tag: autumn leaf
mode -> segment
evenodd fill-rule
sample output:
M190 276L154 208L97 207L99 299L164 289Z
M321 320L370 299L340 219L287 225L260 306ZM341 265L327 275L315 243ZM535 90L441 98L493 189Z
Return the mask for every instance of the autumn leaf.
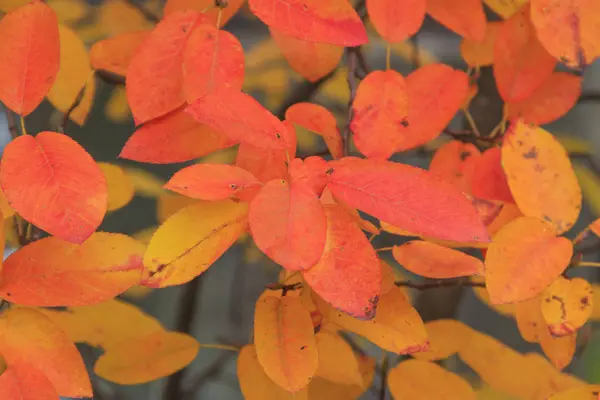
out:
M186 109L198 122L205 124L217 131L222 132L234 142L247 143L253 146L271 149L281 149L291 145L291 138L285 125L251 96L238 90L222 87L191 103Z
M526 98L542 85L551 75L556 64L556 60L545 50L538 40L530 20L529 8L525 7L501 25L495 44L494 53L494 66L493 70L499 93L506 102L520 101Z
M425 326L430 345L427 351L413 353L411 356L419 360L430 361L443 360L453 355L465 346L469 344L468 339L471 329L460 321L449 319L441 319L428 322Z
M81 243L91 235L101 223L107 208L107 194L106 181L102 172L89 154L72 139L65 135L53 132L41 132L34 137L29 135L20 136L9 143L4 149L0 179L3 191L12 207L24 218L44 230L61 239L75 243Z
M445 0L427 0L427 13L434 19L452 31L466 38L479 41L484 39L486 25L486 19L481 1L477 0L460 0L450 3Z
M570 262L573 250L571 241L563 237L556 237L551 225L537 219L529 217L522 217L514 220L502 228L494 237L492 242L488 248L485 263L485 272L486 284L492 303L509 303L527 300L538 295L547 287L563 272Z
M308 387L308 393L311 400L349 399L359 399L371 386L375 376L375 360L371 357L359 355L357 357L359 365L359 371L362 377L360 384L341 384L330 381L317 376L312 380Z
M478 158L474 162L472 167L473 171L471 179L471 191L473 195L479 198L492 201L501 201L507 203L514 203L514 199L508 184L507 177L502 166L502 160L501 149L497 147L493 147L488 149Z
M486 5L497 14L503 18L508 19L522 8L530 0L482 0Z
M301 3L291 0L249 0L249 6L251 11L268 26L277 30L284 34L308 41L333 44L343 46L357 46L368 42L367 32L359 16L347 0L332 0L325 2L318 0L306 0Z
M369 17L377 32L381 35L383 39L390 43L400 42L408 38L418 32L425 18L426 4L426 0L413 0L400 2L392 0L367 0L366 5Z
M241 91L244 79L244 55L241 43L234 35L226 31L218 29L213 26L203 24L196 27L187 41L183 56L183 65L184 75L183 88L186 101L191 103L210 92L221 87L225 87Z
M374 71L368 74L359 84L353 104L353 115L350 127L353 133L353 140L358 150L368 158L388 159L402 140L402 128L408 124L407 119L409 107L409 96L403 76L394 70L385 71Z
M127 205L133 198L135 193L135 189L132 181L125 173L123 169L117 165L103 162L97 163L104 175L107 185L108 196L107 205L107 211L115 211Z
M201 14L191 10L171 13L161 21L137 50L128 67L126 77L126 87L128 101L137 124L162 116L176 109L185 103L183 88L184 83L183 56L186 43L193 30L194 26L200 22Z
M203 13L206 23L213 23L215 26L218 20L219 13L220 15L221 26L225 25L239 10L245 2L245 0L228 0L226 8L215 7L214 0L167 0L164 9L165 16L180 11L184 11L188 9L194 10Z
M340 132L337 127L337 123L333 114L323 106L311 103L300 102L293 105L287 109L285 115L286 121L296 124L315 133L323 138L331 154L335 158L341 158L343 154L343 146Z
M362 385L363 381L359 368L359 364L357 358L349 344L339 335L331 332L323 331L316 334L316 340L319 359L319 365L316 374L316 376L341 384L353 384Z
M24 361L19 360L8 367L0 376L0 398L15 400L57 400L59 396L51 381L46 376L31 365Z
M328 185L334 196L347 204L386 222L419 235L424 235L432 238L465 242L488 242L488 235L475 210L466 198L449 183L421 169L406 165L384 161L366 160L350 157L330 162L331 168Z
M258 248L274 261L289 270L305 270L313 266L322 255L325 244L327 224L325 214L317 196L306 182L298 181L289 183L284 180L273 180L264 185L250 204L249 211L249 225L252 236Z
M95 42L91 47L89 55L92 67L96 70L104 71L125 77L131 62L138 49L150 35L150 31L137 31L125 33L106 39Z
M304 279L319 296L336 308L354 317L361 319L370 319L374 317L381 292L381 268L380 263L372 246L360 228L351 214L338 205L325 206L325 213L327 217L327 238L324 251L319 261L311 268L303 272Z
M538 218L546 221L553 225L558 235L570 229L578 218L581 208L581 191L567 153L560 143L549 133L541 128L519 122L515 122L505 135L502 147L502 165L508 179L509 187L517 205L524 215Z
M550 331L554 336L563 336L571 334L576 331L587 322L591 314L593 306L593 290L590 284L586 280L579 278L567 279L560 276L555 282L546 289L542 296L541 303L541 310Z
M443 145L436 151L431 160L429 170L433 174L439 176L452 183L460 190L465 193L471 193L473 175L477 172L474 167L481 154L475 145L453 140Z
M414 273L428 278L441 279L453 278L478 274L483 272L483 263L478 259L457 250L451 249L431 242L414 240L393 248L393 256L399 264L408 270Z
M32 309L22 308L13 308L4 312L0 320L0 351L6 361L7 365L17 364L24 359L33 369L47 378L55 389L59 396L72 397L92 397L92 389L86 369L80 354L75 346L64 333L49 319L40 313ZM29 380L27 384L33 384ZM31 377L32 381L35 375Z
M461 56L468 65L474 67L480 67L492 65L494 61L494 50L496 39L499 33L502 22L487 22L484 36L482 40L475 40L466 38L462 40L460 47Z
M247 228L247 204L226 200L219 202L200 202L182 209L168 219L157 229L150 242L144 255L144 265L148 270L150 277L144 284L151 287L162 287L181 284L190 281L203 272L229 248Z
M318 364L318 354L312 321L308 310L304 307L300 298L291 296L261 296L256 305L254 321L254 335L257 357L265 372L273 381L283 388L291 392L298 392L307 386L317 370Z
M551 400L568 400L572 399L591 400L596 400L600 391L600 385L585 385L559 392L551 395L548 399Z
M289 173L292 181L301 181L306 183L317 196L321 196L327 183L327 171L329 168L329 163L322 158L317 156L310 156L303 160L298 158L293 159L289 164Z
M0 59L4 61L0 65L0 100L8 108L18 114L25 116L31 113L41 102L53 85L59 69L59 56L60 52L58 22L54 11L42 2L32 2L9 13L0 20L0 37L4 38L0 42Z
M140 162L161 164L183 162L196 159L221 149L232 146L236 143L229 139L223 134L214 130L206 125L195 121L193 117L180 109L161 117L150 121L137 129L125 144L118 157Z

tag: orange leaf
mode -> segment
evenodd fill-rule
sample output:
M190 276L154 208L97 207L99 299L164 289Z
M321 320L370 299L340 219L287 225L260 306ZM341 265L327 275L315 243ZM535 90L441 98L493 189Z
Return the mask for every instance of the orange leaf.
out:
M329 168L329 164L323 158L316 156L310 156L303 160L296 158L289 163L289 171L292 181L296 181L299 180L304 182L309 185L312 190L317 196L321 196L327 183L327 177L326 172Z
M291 136L284 124L251 96L237 90L221 87L190 104L186 109L198 122L205 124L218 131L222 132L232 140L241 143L247 143L253 146L271 149L281 149L291 145Z
M138 31L125 33L103 40L101 40L93 44L90 50L90 60L93 68L96 70L106 71L121 76L125 77L131 61L138 49L150 35L150 31Z
M34 137L27 135L18 137L5 147L0 174L2 188L11 206L24 218L49 233L62 239L75 243L81 243L91 235L100 224L107 210L107 194L106 181L102 172L92 158L81 146L68 136L53 132L42 132Z
M256 305L254 321L254 335L257 357L265 372L272 380L283 388L291 392L299 391L307 386L317 370L318 364L318 355L312 320L309 311L304 307L300 298L289 296L280 297L269 295L262 295Z
M307 41L298 39L293 36L289 36L270 28L271 35L277 46L288 62L292 69L311 82L315 82L327 75L336 69L342 56L344 51L344 47L332 44Z
M209 154L217 150L229 147L236 144L223 134L218 132L203 124L196 122L192 116L180 109L167 115L148 122L136 130L126 143L119 155L120 158L141 162L163 164L189 161Z
M471 39L463 39L460 46L460 49L462 57L469 66L475 67L479 66L480 67L492 65L494 61L494 49L496 40L502 25L502 22L489 22L486 27L485 34L482 40L479 41Z
M127 205L133 198L135 194L135 189L132 181L122 168L117 165L103 162L99 162L98 165L104 174L107 184L108 197L107 206L107 211L115 211Z
M407 120L407 126L403 127L402 137L394 151L405 151L422 145L438 137L462 106L467 98L469 91L468 77L464 72L455 70L445 64L430 64L416 70L406 77L409 102L409 110Z
M541 307L542 313L550 331L555 336L563 336L571 334L576 331L587 322L591 314L593 306L593 290L590 284L586 280L579 278L567 279L560 277L542 294Z
M357 149L367 157L385 159L389 158L402 140L402 130L408 124L406 120L409 108L409 100L405 80L401 74L393 70L375 71L368 74L359 84L353 104L353 116L350 127L353 133L353 139Z
M197 164L185 168L177 172L164 187L168 189L189 197L210 201L219 200L236 197L250 190L257 189L261 184L251 173L241 168L235 166L224 164Z
M504 136L502 148L502 165L508 179L509 186L517 205L524 215L538 218L546 221L553 225L558 235L570 229L578 218L581 208L582 195L577 178L574 172L567 152L554 136L539 127L527 125L521 122L515 122Z
M137 124L162 116L176 109L185 103L184 90L184 75L182 65L185 46L194 26L201 21L201 14L191 10L171 13L161 21L137 50L127 70L126 81L126 89L128 101Z
M435 153L430 163L429 170L430 172L443 178L450 182L460 190L465 193L471 193L471 183L474 172L474 166L481 154L475 145L458 141L451 141L440 147Z
M312 380L308 387L308 392L310 400L352 399L358 399L371 387L375 373L375 359L365 356L358 356L359 367L362 378L360 384L341 384L330 381L317 376ZM293 399L297 400L298 398Z
M483 0L486 5L493 11L504 19L510 18L513 15L526 5L530 0Z
M113 346L98 358L94 366L94 372L100 377L114 383L125 385L132 385L150 382L172 374L182 369L192 362L198 352L200 345L192 336L178 332L171 332L160 330L145 336L139 336L129 340L125 340Z
M369 17L375 28L385 41L392 43L401 42L418 32L424 20L426 8L426 0L397 1L393 0L367 0L366 5Z
M319 365L316 374L316 376L338 383L347 385L352 384L362 385L363 381L360 371L357 358L349 344L339 335L331 332L324 331L318 333L316 337L319 360Z
M540 41L549 52L560 61L573 68L582 68L591 63L600 55L600 46L596 40L600 35L600 25L598 19L600 11L600 4L594 0L564 0L560 2L555 2L547 0L531 0L531 18Z
M478 259L457 250L452 249L433 243L424 241L414 240L406 243L400 246L395 246L393 250L393 256L399 264L408 270L414 273L428 278L441 279L453 278L478 274L483 272L483 263Z
M336 120L332 113L323 106L311 103L296 103L287 109L285 115L286 121L299 125L323 137L328 148L331 154L334 158L341 158L343 154L343 146L341 137Z
M521 101L509 102L507 105L507 114L509 118L514 119L521 118L527 123L538 124L540 125L549 123L565 115L570 109L574 107L581 93L581 84L582 78L569 73L559 72L555 72L537 89L529 96Z
M202 273L226 251L247 229L247 204L240 202L235 202L230 199L218 202L200 202L187 206L168 218L155 232L144 254L144 264L150 274L149 279L144 284L151 287L162 287L186 283Z
M249 6L251 11L268 26L277 30L286 35L313 42L328 43L343 46L357 46L368 42L367 32L359 16L347 0L330 0L326 2L319 0L306 0L300 3L294 0L249 0Z
M503 99L507 102L524 100L537 89L550 77L556 64L556 60L545 50L538 40L530 20L529 8L525 7L501 25L494 49L494 74L499 92Z
M475 210L467 199L449 183L421 169L407 165L383 161L367 160L349 157L341 160L330 162L330 166L328 187L335 197L350 205L388 223L417 234L439 239L466 242L489 242L488 235Z
M600 393L600 385L584 385L586 386L581 386L550 395L547 400L571 400L575 399L582 400L597 400Z
M183 57L184 80L183 86L186 102L191 103L211 91L220 87L224 87L241 90L244 79L244 55L241 43L233 34L206 24L202 24L195 28L187 41Z
M327 219L327 240L325 246L325 250L317 264L303 273L305 280L319 296L336 308L360 319L370 319L374 317L381 290L381 268L380 263L372 246L352 216L339 206L335 205L324 206Z
M317 197L306 182L296 181L289 184L284 180L273 180L266 184L252 200L249 210L249 223L252 236L258 248L274 261L289 270L304 270L313 266L322 255L325 244L327 221L322 207Z
M78 350L65 334L48 318L33 309L21 308L12 308L3 314L0 320L0 351L9 366L18 363L23 360L41 374L45 375L54 387L59 396L72 397L92 397L92 389L86 369Z
M224 25L235 15L245 2L245 0L227 0L227 7L223 8L215 7L215 3L214 0L167 0L164 9L164 15L166 16L179 11L184 11L189 9L204 13L203 17L207 23L211 23L216 26L219 12L221 15L220 19L222 27Z
M388 384L393 397L405 400L437 399L460 400L476 400L476 395L473 389L467 381L455 374L434 363L420 360L407 360L401 362L389 371L388 380Z
M494 201L500 201L510 203L515 203L509 187L506 175L502 167L501 160L501 148L494 147L487 150L474 162L472 179L471 184L473 195L479 198Z
M36 1L21 7L3 17L0 21L0 61L0 99L6 107L23 116L30 114L41 102L53 85L59 68L59 37L57 17L52 9L42 2Z
M519 217L522 217L523 215L519 209L515 204L505 203L499 213L487 227L489 233L492 237L504 226L511 221Z
M483 40L485 34L486 24L486 20L481 0L457 0L450 2L443 0L427 0L427 13L434 19L452 31L466 38L478 41Z
M493 241L488 248L485 263L485 275L487 288L492 303L509 303L527 300L538 295L556 279L563 272L570 262L573 250L571 241L563 237L556 237L550 225L537 219L528 217L522 217L514 220L502 228L494 237Z
M18 361L7 368L0 376L0 398L9 400L57 400L59 396L56 390L48 378L34 367L25 361Z
M451 356L456 353L465 346L469 344L468 340L471 329L461 322L451 319L441 319L429 322L425 326L431 347L426 351L413 353L412 356L420 360L429 361L443 360Z

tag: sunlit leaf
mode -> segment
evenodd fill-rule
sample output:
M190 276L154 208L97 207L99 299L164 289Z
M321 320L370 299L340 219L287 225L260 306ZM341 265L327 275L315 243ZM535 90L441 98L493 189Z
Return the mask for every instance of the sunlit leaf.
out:
M319 366L315 375L333 382L349 385L354 384L361 385L363 381L359 368L359 364L356 356L348 343L340 336L336 334L325 331L317 334L316 337L319 360Z
M0 398L15 400L56 400L59 396L51 381L41 372L36 369L25 361L19 360L8 367L0 376Z
M506 174L502 167L502 159L501 149L496 146L485 151L474 163L471 184L472 193L479 198L494 201L500 201L508 203L515 203L509 187Z
M596 400L600 392L600 385L586 385L559 392L551 395L548 399L551 400L569 400L573 399L584 400Z
M221 23L221 26L225 25L237 12L245 2L245 0L227 0L227 7L220 9L216 7L214 0L167 0L164 9L164 14L167 15L180 11L191 9L199 12L203 12L207 22L211 22L216 25L219 12L221 15L220 19Z

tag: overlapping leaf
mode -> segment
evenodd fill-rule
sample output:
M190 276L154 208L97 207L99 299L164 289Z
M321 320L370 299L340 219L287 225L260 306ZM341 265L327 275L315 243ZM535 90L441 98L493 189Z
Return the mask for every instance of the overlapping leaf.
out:
M334 158L340 158L343 153L343 146L341 137L336 120L332 113L324 107L316 104L299 102L286 109L285 119L291 123L299 125L323 137L330 152Z
M501 148L494 147L487 150L474 162L473 169L473 173L471 183L471 190L474 195L482 199L514 203L513 197L509 187L506 175L502 167L501 154Z
M227 7L223 8L215 7L214 0L167 0L164 9L165 16L180 11L184 11L189 9L204 13L204 17L207 23L211 23L215 26L218 19L218 15L221 14L220 20L222 26L224 25L235 15L245 2L245 0L227 0Z
M135 189L132 180L127 176L122 168L117 165L103 162L98 164L104 175L107 183L107 189L108 193L107 206L107 211L114 211L127 205L133 198L135 193Z
M0 376L0 398L15 400L56 400L59 396L51 381L42 373L26 362L22 361L17 361L9 366Z

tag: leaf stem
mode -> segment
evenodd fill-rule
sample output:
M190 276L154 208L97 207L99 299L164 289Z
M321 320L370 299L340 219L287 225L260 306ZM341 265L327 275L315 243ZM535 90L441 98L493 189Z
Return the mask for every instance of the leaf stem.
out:
M26 129L25 120L23 116L21 114L20 118L21 128L21 132L23 135L27 135L28 134Z
M240 352L240 348L232 345L218 344L202 344L201 342L200 347L215 349L232 351L236 352Z
M582 261L577 264L577 266L584 267L600 267L600 263L598 262L590 262Z
M388 42L386 49L386 70L390 70L391 68L391 46Z
M394 246L390 246L392 247L385 247L377 249L376 248L376 252L391 251L394 249Z

